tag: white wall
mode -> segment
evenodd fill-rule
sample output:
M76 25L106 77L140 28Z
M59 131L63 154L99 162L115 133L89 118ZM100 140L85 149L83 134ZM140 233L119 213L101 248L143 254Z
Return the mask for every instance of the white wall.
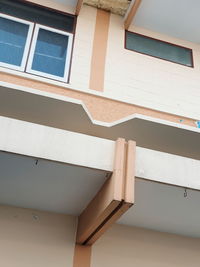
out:
M5 267L40 267L44 266L53 267L62 267L66 266L71 267L73 266L73 260L75 240L76 222L76 218L72 216L58 214L38 211L27 209L18 208L6 206L0 206L0 266Z
M91 68L91 64L93 44L94 34L96 21L96 17L97 9L84 5L82 8L80 13L77 19L77 24L75 38L73 53L72 62L71 74L70 79L70 83L74 88L78 88L84 91L85 90L89 89L90 74Z
M136 147L136 176L140 178L178 186L196 189L200 191L200 161L188 158L175 155L138 147Z
M130 30L176 44L188 47L193 49L194 59L194 68L184 66L131 51L124 48L125 44L125 34L121 17L112 14L110 24L107 56L106 63L105 90L105 95L112 97L127 101L127 102L162 111L195 118L200 118L200 110L199 106L200 94L200 45L177 39L153 32L148 31L144 29L131 26Z

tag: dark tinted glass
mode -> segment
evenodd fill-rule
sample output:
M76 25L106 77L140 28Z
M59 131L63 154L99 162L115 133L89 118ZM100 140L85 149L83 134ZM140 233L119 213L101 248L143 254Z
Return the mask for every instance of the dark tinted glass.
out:
M32 5L33 4L26 3L16 0L0 0L0 12L9 15L37 23L44 25L62 30L69 32L73 32L74 30L75 21L75 17L71 15L67 15L61 14L45 8Z
M126 48L134 51L149 55L163 59L188 66L193 66L192 57L192 50L190 49L175 45L171 44L158 40L150 38L149 37L134 33L130 32L126 32Z

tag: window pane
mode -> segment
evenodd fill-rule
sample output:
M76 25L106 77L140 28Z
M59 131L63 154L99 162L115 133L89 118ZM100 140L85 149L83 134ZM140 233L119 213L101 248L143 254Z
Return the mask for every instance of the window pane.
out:
M70 32L74 32L75 22L75 16L62 14L58 12L35 5L32 4L24 1L12 0L0 0L0 12L26 20L52 27L62 30ZM44 1L41 1L41 5L42 3Z
M135 51L145 54L164 59L170 61L178 63L189 66L192 66L192 53L191 49L186 48L179 46L167 43L166 42L150 38L149 37L138 34L137 33L127 32L126 35L126 48Z
M33 59L32 68L30 69L53 75L55 76L64 77L65 66L67 51L68 43L68 39L69 37L58 33L47 31L49 30L40 29L39 32L36 44L36 46Z
M24 24L4 18L0 17L0 62L1 62L18 66L21 66L24 50L28 33L29 27L28 25Z

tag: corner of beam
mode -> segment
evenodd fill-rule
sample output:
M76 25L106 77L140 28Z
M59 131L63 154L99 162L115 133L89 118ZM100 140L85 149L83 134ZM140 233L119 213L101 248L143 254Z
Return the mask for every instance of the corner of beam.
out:
M134 178L135 170L134 172L135 148L135 142L131 141L130 140L127 144L124 139L119 138L116 142L114 165L112 176L107 180L97 194L82 213L79 217L78 223L77 236L76 240L77 244L86 245L91 245L124 213L133 205L134 201Z

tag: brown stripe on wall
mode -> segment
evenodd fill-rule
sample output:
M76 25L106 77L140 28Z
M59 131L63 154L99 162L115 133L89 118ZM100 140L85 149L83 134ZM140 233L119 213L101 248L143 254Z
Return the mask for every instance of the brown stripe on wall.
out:
M89 246L84 246L76 244L75 246L74 257L73 267L90 267L91 265L91 248L93 247Z
M90 82L90 89L96 90L99 91L103 91L104 89L104 83L105 65L107 48L108 36L110 17L110 13L99 9L97 9L97 13L95 30L93 46L92 57L91 65Z

